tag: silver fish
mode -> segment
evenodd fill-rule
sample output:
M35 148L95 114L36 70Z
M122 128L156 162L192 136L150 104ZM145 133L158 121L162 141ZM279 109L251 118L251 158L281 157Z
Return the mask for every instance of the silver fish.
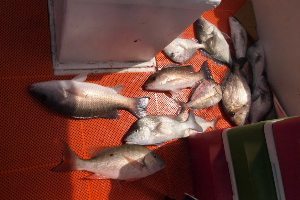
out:
M163 49L165 50L163 50L168 57L173 61L179 63L184 63L191 59L196 53L199 48L203 48L204 47L203 44L200 44L195 41L190 39L177 38L171 42L168 46Z
M222 97L222 93L221 86L211 79L207 79L209 80L204 80L198 85L193 93L189 102L184 105L186 107L193 109L202 109L207 108L213 106L217 104L221 101Z
M230 120L237 125L243 125L246 123L247 117L248 117L251 104L251 94L250 89L244 77L240 74L239 69L235 66L234 72L231 72L224 81L222 85L222 89L223 93L222 102L223 107Z
M84 82L88 76L84 75L80 75L71 80L56 80L32 84L29 89L30 93L44 104L58 112L74 118L118 118L118 109L122 109L127 110L139 118L146 116L146 109L149 101L149 97L137 98L128 98L118 93L121 88L112 88L106 87L96 84Z
M190 113L189 118L185 121L178 120L167 116L147 116L143 118L138 120L137 122L133 124L124 140L127 144L150 145L154 145L163 143L169 141L173 139L188 137L188 136L197 132L203 132L202 127L197 124L194 114Z
M153 174L159 171L165 167L165 163L161 157L152 151L145 147L137 145L121 145L121 146L109 148L103 150L97 153L93 158L89 159L82 159L78 157L75 153L66 147L65 148L63 156L63 159L60 164L53 168L52 171L57 172L64 172L72 170L81 170L91 172L94 174L84 178L89 179L107 179L130 180L134 180L148 176Z
M270 90L269 86L266 80L267 79L262 78L258 86L254 88L254 89L252 93L252 102L249 115L249 122L252 123L258 122L264 120L267 115L272 108L273 102L272 94Z
M273 96L266 78L264 76L265 61L263 48L260 44L259 42L258 42L248 49L247 56L250 63L253 69L253 82L252 103L250 111L249 118L250 123L253 123L258 122L265 119L266 116L272 108L273 103L273 99L272 96Z
M248 40L246 31L243 27L239 22L238 20L233 17L229 17L229 22L231 33L231 37L235 51L235 56L237 60L241 59L246 57L247 45Z
M262 46L259 41L258 41L248 49L247 53L247 57L252 68L253 74L253 82L252 87L254 88L258 85L263 76L264 78L265 64L265 59L264 50Z
M164 68L151 75L145 83L143 87L147 90L162 91L169 91L176 92L181 89L193 87L207 76L207 74L211 74L210 69L206 66L201 67L200 71L196 73L191 65L187 66L177 66Z
M199 42L199 43L204 45L203 49L213 58L223 63L230 65L232 64L232 61L230 53L230 49L228 44L224 36L220 30L214 25L202 17L201 16L194 24L194 26L196 34L196 38Z

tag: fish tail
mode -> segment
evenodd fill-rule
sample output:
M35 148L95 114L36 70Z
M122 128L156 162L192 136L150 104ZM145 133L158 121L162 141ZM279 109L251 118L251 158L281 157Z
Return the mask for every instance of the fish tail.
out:
M133 106L132 111L135 116L139 118L145 117L147 114L147 108L150 98L148 97L143 97L141 98L135 98L134 104L134 108Z
M212 73L208 65L208 61L205 61L202 65L200 71L200 73L204 75L205 79L210 80L214 80L212 74Z
M64 147L62 159L60 163L58 165L51 169L51 171L56 172L65 172L75 170L80 170L82 169L81 165L82 167L83 160L82 160L71 150L69 148L65 143L64 146Z
M192 129L194 129L194 130L199 132L203 132L203 128L198 124L194 114L195 113L191 112L190 111L189 116L186 122L191 125Z

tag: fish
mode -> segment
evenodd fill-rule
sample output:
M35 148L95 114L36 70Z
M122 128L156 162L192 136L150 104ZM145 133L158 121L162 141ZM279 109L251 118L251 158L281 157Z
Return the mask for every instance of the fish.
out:
M51 169L51 171L56 172L66 172L75 170L82 171L87 171L93 173L83 179L111 179L124 180L131 181L146 177L155 173L161 170L165 167L165 162L159 155L154 152L143 146L137 145L132 145L126 144L120 146L107 148L101 151L95 153L95 155L90 159L82 159L71 150L65 144L64 148L63 159L58 165Z
M251 104L251 93L250 89L246 80L241 74L239 70L240 66L237 64L235 64L232 70L227 76L223 82L221 88L222 86L222 91L223 95L222 100L222 104L225 112L229 118L231 122L232 122L236 125L240 126L246 124Z
M221 101L222 97L222 91L221 86L217 83L216 83L212 77L213 76L208 76L208 77L199 83L197 87L195 87L195 89L191 97L189 102L183 105L184 107L194 109L202 109L207 108L213 106L217 104Z
M192 66L188 65L189 66L172 66L164 68L149 76L143 87L147 90L160 91L169 91L173 93L175 93L182 89L187 88L191 88L193 87L211 73L210 69L205 65L202 66L199 72L195 72Z
M193 134L203 132L203 128L197 123L195 117L193 113L190 113L188 119L184 121L168 116L158 115L160 116L151 116L149 115L135 122L129 130L124 140L127 144L150 145L158 145L171 140L180 138L184 138L189 136Z
M229 44L227 42L225 38L223 33L214 25L208 21L203 17L201 17L195 21L194 26L196 38L199 42L200 44L204 45L204 47L200 49L204 50L204 52L208 53L211 57L220 62L230 66L232 65L232 61Z
M249 123L255 123L264 120L272 108L273 102L273 96L271 92L270 88L265 78L261 79L259 86L255 87L252 93L252 98L251 100L252 102L249 115Z
M229 22L231 34L231 38L235 51L235 58L238 60L246 57L247 47L248 39L246 30L244 28L237 19L233 17L229 17Z
M264 75L265 67L265 62L264 51L262 45L258 42L248 49L247 56L250 63L253 69L253 83L252 88L253 86L252 97L252 104L250 109L249 118L249 122L252 123L258 122L264 120L267 115L272 108L273 102L273 95L271 91L270 87Z
M199 44L197 41L190 39L176 38L176 39L172 41L169 45L164 48L164 52L173 62L180 63L184 63L191 59L196 53L197 52L199 48L203 48L204 46L203 44Z
M79 75L70 80L57 80L35 83L29 86L29 93L43 104L61 114L74 118L82 119L97 118L104 118L115 119L119 117L118 110L123 109L130 112L138 118L143 117L147 115L147 106L149 102L149 97L133 98L126 97L120 94L121 86L118 86L114 88L107 87L92 83L85 82L87 78L87 74Z

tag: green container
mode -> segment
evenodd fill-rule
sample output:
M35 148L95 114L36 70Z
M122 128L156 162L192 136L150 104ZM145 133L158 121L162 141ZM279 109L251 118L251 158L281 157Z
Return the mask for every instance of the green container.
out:
M228 130L223 133L223 138L227 159L231 173L231 178L234 183L233 185L235 193L234 199L247 200L277 200L276 190L269 156L264 131L264 126L265 122L261 122L256 124L233 128Z

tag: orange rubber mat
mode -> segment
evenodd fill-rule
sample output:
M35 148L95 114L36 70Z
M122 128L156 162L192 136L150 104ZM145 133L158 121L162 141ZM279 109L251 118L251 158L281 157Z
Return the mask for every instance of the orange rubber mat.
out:
M120 145L122 137L136 118L124 110L120 112L121 116L118 120L97 119L85 120L72 120L58 115L39 104L28 94L27 88L31 83L55 79L69 79L71 76L59 77L53 77L50 44L50 33L48 19L47 0L1 0L0 5L0 112L1 120L0 129L1 133L0 158L0 199L55 199L64 200L143 199L164 199L164 195L181 200L184 192L193 193L193 186L190 169L189 158L185 139L171 142L156 150L166 160L166 168L156 174L143 179L132 182L123 182L107 180L80 180L88 174L84 172L54 173L49 170L61 160L62 146L61 141L65 141L80 157L89 158L91 149ZM164 94L142 91L141 86L150 74L146 73L121 73L121 74L90 75L88 81L107 86L124 85L125 89L121 93L127 96L148 96L152 98L148 110L150 114L175 114L178 107L176 103ZM245 0L224 0L216 10L205 13L205 17L218 26L223 32L228 33L228 16L232 16ZM216 128L223 128L231 126L222 116L219 105L196 113L207 119L222 118L218 121ZM224 66L218 66L212 61L208 61L216 81L220 82L228 69ZM189 63L194 65L197 70L206 59L199 52ZM171 63L161 52L157 57L158 66L165 66ZM191 25L181 36L189 38L194 37ZM183 90L179 97L186 102L190 90Z

